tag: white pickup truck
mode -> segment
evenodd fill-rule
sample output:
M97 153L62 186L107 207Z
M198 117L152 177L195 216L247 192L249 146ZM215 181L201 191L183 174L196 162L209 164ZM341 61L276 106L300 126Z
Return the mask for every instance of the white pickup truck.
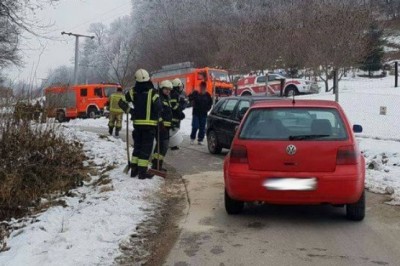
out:
M281 79L285 80L283 92L283 96L289 96L303 94L319 93L320 88L317 83L309 80L301 79L290 78L286 78L278 74L268 74L268 91L266 85L266 75L258 76L249 76L239 79L237 83L237 95L241 96L245 96L276 95L280 95L281 85Z

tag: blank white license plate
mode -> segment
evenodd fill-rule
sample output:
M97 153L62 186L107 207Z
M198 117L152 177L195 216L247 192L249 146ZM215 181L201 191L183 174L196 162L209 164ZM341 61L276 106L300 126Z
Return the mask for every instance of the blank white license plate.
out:
M302 179L296 178L272 178L274 179L269 179L264 182L263 186L267 188L269 190L279 190L300 191L308 191L315 190L317 186L317 179L315 178L306 178Z

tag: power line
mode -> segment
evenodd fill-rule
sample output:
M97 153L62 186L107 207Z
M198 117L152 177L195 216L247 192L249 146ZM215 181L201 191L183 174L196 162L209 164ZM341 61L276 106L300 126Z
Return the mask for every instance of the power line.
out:
M93 18L81 23L74 26L71 27L73 28L69 28L69 30L73 30L82 26L93 22L99 19L97 18L108 13L109 13L131 4L132 3L126 3L122 5L112 9L108 10L103 13L98 14L94 17ZM123 12L112 16L106 19L102 19L101 21L106 21L110 19L116 18L125 13L125 11ZM55 29L57 30L50 31L48 34L59 32L59 29Z
M130 5L130 3L127 3L113 9L107 11L103 13L96 15L96 18L91 19L84 22L78 25L77 25L70 29L71 30L78 28L83 25L88 24L96 20L97 20L98 17L106 14L121 8L124 7L128 5ZM109 19L115 18L118 16L112 16L109 18L101 21L105 21ZM125 13L125 11L122 13L121 14Z

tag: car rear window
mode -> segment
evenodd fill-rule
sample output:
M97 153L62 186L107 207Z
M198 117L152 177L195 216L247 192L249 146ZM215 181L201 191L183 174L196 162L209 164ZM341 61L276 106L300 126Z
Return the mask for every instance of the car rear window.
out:
M344 140L348 138L348 135L342 119L340 115L336 109L328 108L266 108L262 109L254 109L250 111L239 135L241 139L284 140L290 140L294 141L299 140Z

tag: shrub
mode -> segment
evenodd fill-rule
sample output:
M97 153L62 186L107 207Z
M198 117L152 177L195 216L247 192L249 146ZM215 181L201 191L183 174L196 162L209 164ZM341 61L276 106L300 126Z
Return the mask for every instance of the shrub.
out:
M11 116L1 116L0 121L0 219L7 218L12 215L22 214L31 207L34 207L40 198L53 193L63 193L80 184L85 175L85 169L82 163L86 158L82 149L82 144L76 141L67 141L54 124L35 124L27 119L22 120Z

